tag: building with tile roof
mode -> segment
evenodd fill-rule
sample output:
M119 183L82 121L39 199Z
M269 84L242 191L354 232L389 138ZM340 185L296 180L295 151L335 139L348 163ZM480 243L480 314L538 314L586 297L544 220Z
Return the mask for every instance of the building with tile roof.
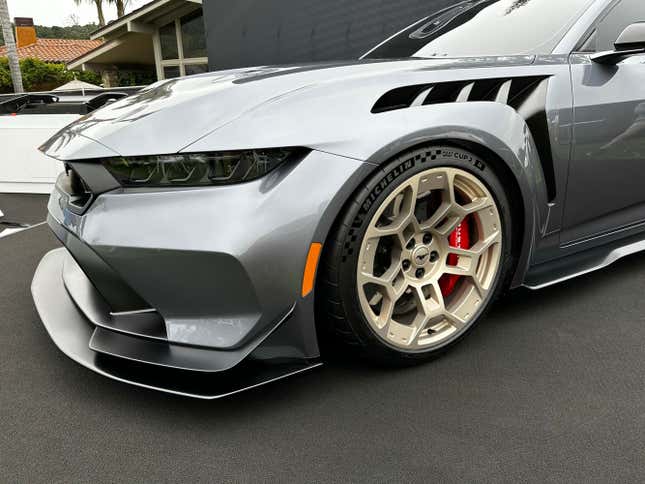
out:
M17 49L18 55L20 59L33 58L46 62L59 63L66 63L102 45L102 40L51 39L40 39L36 38L33 43L26 45L19 45ZM6 57L6 47L2 46L0 49L0 57Z
M85 40L73 39L39 39L32 18L20 17L14 18L15 26L15 38L19 59L34 58L45 62L58 63L66 63L98 47L104 43L102 39ZM6 46L0 46L0 57L6 57Z

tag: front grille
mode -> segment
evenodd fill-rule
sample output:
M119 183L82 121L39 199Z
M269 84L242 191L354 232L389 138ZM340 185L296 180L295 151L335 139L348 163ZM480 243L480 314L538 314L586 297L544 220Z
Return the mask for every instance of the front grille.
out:
M64 196L65 200L66 208L72 212L81 215L88 209L94 197L92 192L84 181L76 171L68 165L66 165L64 174L58 178L57 186Z

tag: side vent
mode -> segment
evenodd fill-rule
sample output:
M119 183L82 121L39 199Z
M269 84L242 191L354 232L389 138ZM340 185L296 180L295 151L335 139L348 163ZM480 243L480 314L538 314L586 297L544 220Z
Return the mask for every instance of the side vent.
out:
M425 105L429 105L445 103L458 102L461 94L467 87L470 83L466 82L451 82L449 83L436 84L432 87L428 95L423 103ZM466 91L464 94L467 95Z
M507 104L517 110L523 103L548 77L542 76L529 77L506 78L465 81L455 81L432 84L422 84L400 87L389 91L380 97L370 112L375 114L417 106L447 103L487 101L496 102Z
M415 85L411 86L406 86L392 90L383 95L377 102L372 109L371 113L379 113L406 108L410 107L418 96L425 91L429 87L426 85Z
M535 141L542 164L549 200L553 201L556 196L555 176L546 109L546 99L549 76L529 76L527 77L484 79L465 81L454 81L431 84L422 84L400 87L387 92L376 102L371 111L375 114L416 107L448 103L477 102L485 101L506 104L515 110L526 120Z

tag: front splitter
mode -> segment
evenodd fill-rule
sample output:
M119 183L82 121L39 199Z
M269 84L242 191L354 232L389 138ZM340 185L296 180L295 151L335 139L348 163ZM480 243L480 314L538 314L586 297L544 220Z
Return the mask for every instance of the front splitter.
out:
M52 340L61 351L76 362L95 372L112 379L137 386L173 394L203 399L216 399L228 396L288 377L321 366L320 360L256 360L249 358L230 370L216 374L166 368L132 361L97 353L88 346L95 328L79 310L65 289L62 279L62 271L66 253L65 249L57 249L45 255L38 266L32 284L32 295L39 315Z

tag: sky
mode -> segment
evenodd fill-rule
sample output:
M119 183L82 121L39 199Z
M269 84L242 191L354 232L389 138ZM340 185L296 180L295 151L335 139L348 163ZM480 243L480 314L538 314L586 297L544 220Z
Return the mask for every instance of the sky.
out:
M93 22L98 24L98 19L93 0L84 0L82 5L77 6L73 0L8 0L9 11L11 18L18 17L32 17L36 25L54 26L52 25L65 26L73 24L70 17L73 14L77 16L80 24L85 24ZM107 22L116 18L116 6L103 0L103 9ZM151 0L130 0L126 10L127 13Z

